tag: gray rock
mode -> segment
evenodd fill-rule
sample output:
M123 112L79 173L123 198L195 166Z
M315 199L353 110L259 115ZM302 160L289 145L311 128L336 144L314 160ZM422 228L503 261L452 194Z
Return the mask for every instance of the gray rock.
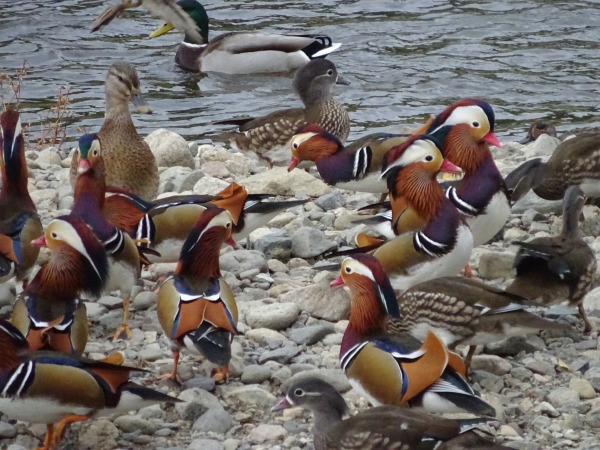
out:
M36 206L37 206L38 210L53 211L57 209L58 203L58 191L55 189L39 189L34 191L30 192L30 196Z
M472 360L471 365L471 370L482 370L491 373L495 375L502 376L510 372L512 368L512 366L510 362L496 355L475 355Z
M101 296L97 301L99 304L103 306L109 310L113 310L121 307L123 303L123 299L119 297L109 296Z
M223 444L219 441L212 439L198 438L200 439L195 439L187 446L187 450L224 450Z
M16 298L16 287L15 282L12 280L0 284L0 307L5 306L11 306L15 302Z
M117 443L117 439L119 435L119 430L112 421L105 418L99 418L90 422L89 425L80 432L79 437L79 441L82 447L101 450L111 450L118 447Z
M548 395L548 402L557 408L573 405L579 403L580 398L578 393L572 389L564 387L557 387L559 388L552 389Z
M0 439L10 439L16 437L17 433L17 430L14 425L4 422L0 421Z
M186 167L194 169L194 160L190 152L187 141L179 135L166 129L162 128L154 131L148 135L145 139L156 159L158 167L168 167L179 166Z
M105 307L95 302L84 302L88 318L90 320L96 321L105 316L108 311Z
M342 207L346 205L345 199L341 192L337 190L319 197L315 202L316 204L324 210L328 211Z
M178 397L179 399L184 400L184 402L175 404L175 409L183 420L194 421L208 410L213 409L223 408L220 403L218 398L212 394L199 388L192 388L181 392Z
M285 167L275 167L270 170L264 171L243 179L238 182L247 188L249 192L256 192L283 195L290 195L303 194L312 197L319 197L326 194L332 190L327 184L302 170L294 170L288 173Z
M262 272L267 272L267 262L265 257L261 252L254 250L234 250L225 254L220 257L220 264L221 270L236 273L247 271L253 269L257 269Z
M266 424L259 424L258 426L251 430L248 437L251 442L264 443L275 443L281 441L288 435L287 431L284 427L280 425Z
M284 346L273 350L262 352L259 357L259 363L264 363L268 361L274 361L278 362L282 364L286 364L295 356L300 352L299 348L295 346Z
M333 322L348 318L350 307L350 297L344 289L333 289L329 286L330 280L324 279L317 283L297 289L282 295L279 301L286 302L295 302L301 310L308 312L311 316Z
M245 333L245 337L251 341L255 342L261 346L268 346L270 345L274 347L280 346L287 341L286 337L277 331L265 328L260 328L258 329L250 329Z
M529 228L534 221L543 221L547 220L547 217L541 214L537 211L534 209L527 209L523 214L521 218L521 222L522 222L524 227Z
M192 190L194 194L209 195L213 195L218 193L231 184L227 182L214 177L205 176L199 180L194 186Z
M252 245L254 249L263 253L266 258L284 261L290 258L292 246L292 239L285 230L276 230L273 232L262 236L252 242Z
M215 384L216 386L215 380L211 377L206 376L198 375L184 382L181 387L182 390L185 390L193 388L199 388L203 390L211 392L215 389Z
M148 420L147 420L135 415L124 415L118 417L114 420L114 424L119 428L127 433L137 431L139 431L143 434L152 435L157 430L154 424Z
M158 297L156 293L150 290L146 291L143 291L136 295L133 301L133 306L138 310L146 310L153 306L157 304Z
M233 420L230 413L220 408L215 408L208 410L193 423L192 429L202 432L213 432L221 434L227 433L233 427Z
M481 254L478 267L479 275L485 279L492 279L503 278L505 279L514 277L515 271L514 273L513 265L515 254L511 252L487 252Z
M44 164L60 166L62 165L62 160L55 148L49 147L39 152L36 161L39 164Z
M532 191L530 191L511 207L512 214L521 214L527 210L533 209L542 214L560 214L562 210L562 199L553 201L541 199Z
M191 174L193 170L188 167L175 166L173 167L169 167L159 174L159 186L158 193L160 194L176 192L182 192L182 184ZM191 190L193 186L189 188Z
M265 365L256 365L254 364L252 365L245 366L241 378L242 383L247 384L259 384L271 378L272 372L271 368Z
M543 375L556 376L556 371L553 366L553 365L545 361L534 360L526 364L525 367L535 373Z
M596 392L600 392L600 365L590 367L586 372L585 371L584 378L589 381L595 390Z
M493 343L487 344L484 350L488 353L501 356L514 356L523 351L528 352L545 349L545 344L539 340L536 336L530 335L532 336L515 336Z
M580 378L572 378L569 382L569 388L578 393L579 397L584 400L596 398L596 393L592 385L588 380Z
M311 258L319 255L323 253L337 248L337 243L331 240L321 231L315 228L307 227L302 227L295 232L292 237L292 255L303 258Z
M145 346L140 352L139 350L138 356L141 360L146 361L155 361L159 359L163 358L163 351L158 343L154 343Z
M550 307L544 311L544 316L550 319L556 319L566 315L574 315L578 314L577 308L559 304L558 305L554 305Z
M555 408L553 405L547 402L541 402L541 403L537 405L534 409L534 413L535 412L541 413L554 418L560 416L560 414Z
M245 320L248 325L253 328L267 328L275 330L281 330L286 329L296 321L299 315L300 311L296 303L275 303L256 306L246 312L245 316Z
M219 161L209 161L202 165L200 168L205 175L221 179L225 179L226 178L231 177L231 174L223 162Z
M298 344L313 345L329 334L334 333L333 324L327 323L321 324L297 328L288 331L288 338Z
M233 407L244 410L255 408L262 410L273 405L276 399L276 397L268 391L257 385L248 385L244 386L224 389L223 396L225 402Z
M180 185L179 190L176 192L192 191L194 187L199 180L204 177L204 173L200 170L193 170L193 171L179 179Z

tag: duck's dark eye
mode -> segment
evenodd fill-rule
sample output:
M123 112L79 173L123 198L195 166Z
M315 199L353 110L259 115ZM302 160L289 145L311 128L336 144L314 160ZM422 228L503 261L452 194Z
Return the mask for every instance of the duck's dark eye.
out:
M231 227L231 223L229 222L227 223L226 224L226 228L230 228Z
M327 71L327 75L331 76L332 74L333 76L333 71L334 70L330 69Z
M57 239L58 237L57 233L53 232L52 231L51 236L52 238Z
M92 153L92 156L98 156L98 150L94 150Z
M473 122L472 125L473 127L478 128L480 126L479 122Z
M299 147L299 144L296 142L293 143L293 148L296 149Z
M301 397L305 395L304 391L302 389L298 388L294 391L294 395L298 397Z
M352 273L352 269L351 268L347 266L346 268L345 266L345 272L349 274Z
M427 155L425 158L426 161L431 161L435 158L431 155Z

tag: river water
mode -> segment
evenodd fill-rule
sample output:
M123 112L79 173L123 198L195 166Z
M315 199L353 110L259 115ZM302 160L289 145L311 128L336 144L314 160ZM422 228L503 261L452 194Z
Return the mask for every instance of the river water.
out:
M401 126L417 124L454 101L468 95L484 98L494 106L497 118L496 132L504 139L520 138L532 118L545 117L556 123L559 132L583 126L600 125L599 69L600 65L600 3L596 1L547 1L537 0L453 1L334 0L314 1L243 0L215 1L203 2L211 18L212 37L227 31L258 30L277 33L325 33L344 46L330 57L351 86L335 86L335 96L349 108L352 125L351 140L371 131L397 131ZM177 31L156 39L147 39L148 34L163 22L149 16L145 9L130 10L97 33L89 33L90 22L111 2L71 0L41 2L0 0L0 72L14 73L25 59L31 68L22 85L21 108L25 121L31 124L30 139L35 139L61 86L70 87L68 141L74 141L83 131L98 131L104 112L103 84L107 68L116 60L124 59L136 65L147 101L155 112L151 115L133 114L139 132L144 135L164 126L189 138L207 142L209 134L225 130L214 121L269 113L275 109L300 106L291 88L291 74L231 76L185 73L174 64L174 53L181 36ZM3 91L4 100L10 100L10 92Z

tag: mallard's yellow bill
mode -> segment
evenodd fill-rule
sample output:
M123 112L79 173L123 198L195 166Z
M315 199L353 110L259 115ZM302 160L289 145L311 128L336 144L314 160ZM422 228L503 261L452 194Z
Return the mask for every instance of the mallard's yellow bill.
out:
M165 23L165 24L157 29L151 33L150 32L149 38L153 38L161 36L165 34L174 29L174 26L169 23Z

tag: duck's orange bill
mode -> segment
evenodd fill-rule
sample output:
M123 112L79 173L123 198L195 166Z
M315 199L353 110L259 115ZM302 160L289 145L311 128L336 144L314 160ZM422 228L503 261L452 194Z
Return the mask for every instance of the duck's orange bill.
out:
M35 246L42 247L47 247L47 245L46 240L44 235L41 236L31 241L31 244Z
M338 276L337 278L333 280L330 284L331 287L343 286L344 284L344 282L341 276Z
M288 172L292 171L300 162L297 158L292 158L288 167Z
M483 139L488 143L497 147L503 147L502 143L499 139L493 132L490 132L485 135Z

